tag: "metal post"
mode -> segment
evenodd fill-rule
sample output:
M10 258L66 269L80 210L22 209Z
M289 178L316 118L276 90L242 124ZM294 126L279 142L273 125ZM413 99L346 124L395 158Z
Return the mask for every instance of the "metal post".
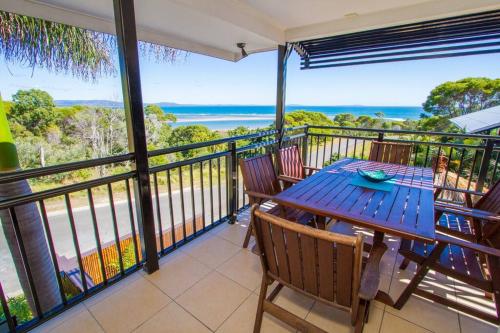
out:
M237 165L236 142L232 141L228 143L228 150L230 154L227 159L226 164L228 168L227 173L227 180L228 202L229 208L228 212L229 218L229 223L233 225L236 221L237 215L237 178Z
M305 136L303 137L302 144L302 159L304 164L308 164L308 126L306 126L304 130L304 132Z
M476 185L476 189L474 189L478 192L482 192L487 174L491 158L494 145L494 141L490 139L487 139L482 157L479 171L478 175L478 179Z
M378 142L382 142L384 139L384 132L379 132L378 134L378 138L377 140Z
M278 45L278 55L277 78L277 89L276 112L276 127L277 133L276 137L278 144L278 148L281 148L283 137L283 133L285 110L286 84L286 78L287 60L290 54L292 49L291 44L287 44L283 45Z
M129 151L135 155L133 166L136 172L136 177L134 183L134 191L142 253L146 261L144 268L146 272L151 273L159 269L158 259L150 183L148 157L143 109L139 63L134 6L134 0L114 0L114 12L122 86L124 105L126 115Z

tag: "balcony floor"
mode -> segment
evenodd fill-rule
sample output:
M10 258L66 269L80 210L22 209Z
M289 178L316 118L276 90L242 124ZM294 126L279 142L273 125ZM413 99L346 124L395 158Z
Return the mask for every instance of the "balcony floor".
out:
M239 215L237 224L219 226L181 249L161 259L159 271L151 275L138 272L60 315L34 330L36 332L211 332L252 332L261 278L260 262L256 255L241 247L248 223L248 210ZM407 332L497 332L497 327L413 295L403 309L399 311L377 302L372 307L369 321L363 332ZM275 301L293 313L308 320L329 332L352 332L347 313L324 305L284 288ZM388 239L389 250L383 258L381 289L387 291L394 298L399 295L415 269L411 265L404 273L397 270L401 257L397 255L398 239ZM451 298L461 297L479 305L482 298L474 298L474 291L466 288L458 282L431 272L425 282L425 287ZM266 314L263 321L262 332L294 332L291 328Z

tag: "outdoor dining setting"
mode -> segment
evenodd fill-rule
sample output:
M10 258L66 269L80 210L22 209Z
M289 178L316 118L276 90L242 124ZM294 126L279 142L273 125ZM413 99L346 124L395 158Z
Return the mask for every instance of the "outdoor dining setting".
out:
M433 168L409 166L412 146L408 144L372 141L368 160L344 158L322 169L308 167L303 164L299 147L295 145L278 150L276 156L269 154L240 160L244 185L252 206L251 221L243 246L247 248L251 235L257 239L253 250L260 258L263 274L254 332L260 332L263 312L267 312L298 330L306 332L325 332L318 327L274 304L273 300L283 288L289 288L322 302L349 311L356 332L361 332L369 318L370 304L376 300L396 309L403 309L410 296L414 294L493 323L498 323L500 318L500 183L493 185L487 193L474 203L470 192L462 191L466 207L448 203L441 199L442 189L435 190L433 184ZM495 313L481 311L476 308L419 288L430 269L484 291L484 299L494 300ZM379 289L381 282L382 258L387 249L387 236L400 238L398 253L404 257L399 268L404 271L412 261L418 265L415 274L396 299ZM258 205L270 200L274 205L264 213ZM267 295L267 288L275 282L277 286Z

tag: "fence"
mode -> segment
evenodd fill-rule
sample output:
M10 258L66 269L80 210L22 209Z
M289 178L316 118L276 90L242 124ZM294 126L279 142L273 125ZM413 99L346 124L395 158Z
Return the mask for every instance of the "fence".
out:
M21 206L32 205L39 211L45 239L53 266L49 268L56 277L62 303L47 311L39 311L27 322L18 322L9 309L7 298L0 285L0 295L4 322L0 313L0 327L7 327L12 331L26 330L112 284L140 268L143 263L140 232L136 213L133 186L135 174L130 165L134 160L133 153L106 158L0 175L0 185L103 166L122 165L125 171L118 174L6 199L0 202L0 210L8 213L13 222L15 235L35 308L40 310L36 281L30 268L30 247L19 227L17 215ZM247 207L248 199L244 194L238 159L265 153L274 153L277 145L276 131L272 130L253 134L163 149L149 152L150 173L158 255L165 255L221 223L235 221L238 211ZM344 157L367 159L372 140L412 143L411 164L434 168L436 186L461 189L478 195L499 178L498 166L500 151L498 137L475 135L370 129L311 126L286 128L282 146L298 145L306 162L310 165L321 167ZM70 258L81 284L77 291L68 287L60 266L62 252ZM47 213L46 203L56 198L63 200L64 212ZM106 198L105 202L95 204L96 193ZM74 201L81 207L73 208Z

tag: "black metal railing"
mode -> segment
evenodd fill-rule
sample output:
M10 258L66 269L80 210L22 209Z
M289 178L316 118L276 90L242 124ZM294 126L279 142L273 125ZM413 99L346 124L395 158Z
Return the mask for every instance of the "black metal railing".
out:
M122 166L122 173L61 186L6 199L0 202L0 210L8 212L13 224L31 294L37 313L23 323L9 310L5 287L0 286L0 299L1 303L0 330L4 327L11 331L22 331L30 328L103 289L140 268L146 259L143 254L133 186L136 174L133 170L134 154L126 154L107 158L2 174L0 178L0 185L81 171L90 168ZM239 211L247 207L248 199L244 193L238 159L276 151L278 140L276 131L270 131L157 150L149 152L151 187L156 233L156 246L159 256L165 255L221 223L234 221ZM307 164L321 167L345 157L368 159L372 140L412 143L411 165L433 167L436 175L435 185L470 191L479 195L500 178L498 167L500 154L499 138L494 136L372 129L313 126L286 128L282 142L283 146L298 145ZM62 303L48 311L40 311L35 278L31 272L28 248L18 224L18 207L34 204L39 212Z

